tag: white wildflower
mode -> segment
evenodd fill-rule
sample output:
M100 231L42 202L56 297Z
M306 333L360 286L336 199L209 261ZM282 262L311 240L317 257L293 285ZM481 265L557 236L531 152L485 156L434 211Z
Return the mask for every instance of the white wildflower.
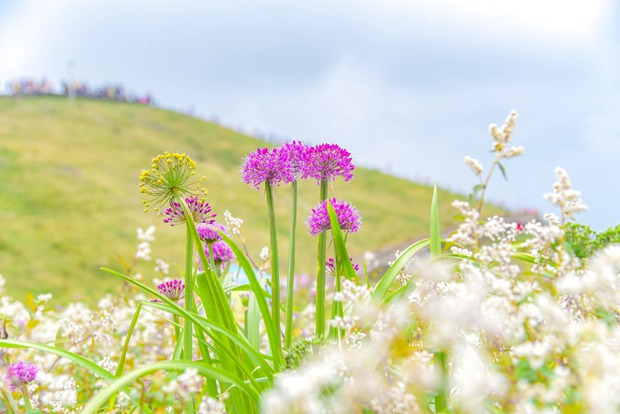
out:
M574 213L582 212L587 210L587 206L583 202L581 198L581 192L573 189L570 179L566 171L560 167L556 167L555 172L558 179L553 185L553 192L545 194L544 197L561 208L563 218L573 218Z
M104 358L100 361L98 363L99 366L111 373L114 373L118 365L118 363L111 360L110 356L104 356Z
M51 293L47 293L45 294L39 294L36 299L36 302L40 304L42 304L46 303L53 298Z
M145 231L141 228L137 228L137 237L139 241L148 242L154 242L155 240L154 234L155 230L156 229L154 225L152 225L148 227L146 231Z
M197 369L193 368L188 368L175 379L168 383L162 388L164 392L174 393L183 399L188 399L194 394L199 393L202 388L203 382L203 377L200 376Z
M224 217L226 226L228 227L233 235L240 235L240 229L244 221L244 220L239 218L233 217L231 213L227 210L224 213Z
M136 253L135 254L135 258L137 259L141 259L147 261L148 261L152 260L151 255L150 257L151 251L150 243L146 241L145 241L138 244Z
M469 156L465 156L463 160L464 163L470 168L473 173L477 176L481 175L483 172L483 167L481 163L477 160Z
M269 260L269 250L268 246L264 246L261 250L259 257L261 260L265 262Z
M165 275L167 275L169 272L169 264L164 261L165 260L160 259L156 259L156 265L154 269L155 271L163 273Z
M197 413L200 414L223 414L225 411L225 406L223 402L214 398L208 396L204 396L199 406Z

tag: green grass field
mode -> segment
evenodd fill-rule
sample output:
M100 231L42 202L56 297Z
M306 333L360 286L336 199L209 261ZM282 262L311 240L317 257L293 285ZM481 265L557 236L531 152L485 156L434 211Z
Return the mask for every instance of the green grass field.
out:
M131 261L136 245L136 227L157 226L152 256L183 266L184 229L165 225L154 212L144 213L138 186L138 177L142 169L149 168L151 158L165 151L187 153L197 162L199 175L205 175L211 205L220 216L227 208L235 216L246 220L242 229L251 253L256 257L262 247L268 245L268 232L264 193L250 188L240 180L239 167L245 154L267 144L262 141L204 121L173 112L139 105L88 100L69 101L59 97L17 98L1 97L0 102L0 272L7 280L7 293L22 299L27 292L38 293L51 292L58 302L75 299L93 300L120 283L98 269L103 266L121 269L117 254ZM357 167L350 183L336 182L329 194L353 202L360 210L364 223L360 232L349 237L349 252L359 256L365 251L402 243L428 233L428 215L432 190L428 187L371 170ZM303 221L318 197L318 188L314 182L301 182L299 186L298 271L311 273L315 271L316 240L305 233ZM282 265L287 258L290 189L283 187L276 190L276 205ZM456 222L449 204L457 196L442 190L439 197L442 225L451 227ZM154 263L141 266L145 281L151 281Z

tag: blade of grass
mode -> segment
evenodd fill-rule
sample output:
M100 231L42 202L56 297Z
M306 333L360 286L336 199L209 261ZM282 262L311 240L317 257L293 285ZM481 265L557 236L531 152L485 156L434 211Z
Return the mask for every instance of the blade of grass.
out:
M166 310L172 313L177 313L181 316L191 319L195 324L202 325L202 328L206 330L210 329L223 335L228 337L232 341L246 351L251 360L256 360L269 378L273 371L262 355L252 348L243 337L236 332L231 332L217 322L209 320L193 313L189 313L183 308L179 306L174 302L150 288L132 278L110 269L103 268L103 270L130 283L151 294L159 299L167 305ZM155 307L163 304L156 302L143 302L143 304Z
M88 404L82 409L82 414L93 414L97 413L100 407L108 401L111 396L134 381L146 375L162 370L182 372L189 368L195 368L202 375L206 377L210 377L224 383L232 384L235 388L240 390L249 397L253 404L253 412L257 412L260 399L259 393L237 377L226 371L218 368L194 362L180 361L165 361L163 362L157 362L135 370L113 381L90 400ZM238 409L241 407L234 407Z
M431 257L438 257L441 253L441 239L440 232L439 211L437 191L437 185L435 182L431 204L430 221L430 249Z
M281 365L282 357L281 353L280 338L276 338L279 334L279 330L277 330L271 317L267 303L265 291L261 286L257 279L253 269L245 255L232 239L222 232L220 232L223 239L231 248L235 254L239 263L247 276L255 296L267 333L270 347L272 354L274 366L274 371L279 372Z
M429 246L430 243L430 239L423 239L413 244L403 251L393 264L382 277L375 287L373 293L373 297L378 300L382 300L388 292L396 277L414 255L421 250Z

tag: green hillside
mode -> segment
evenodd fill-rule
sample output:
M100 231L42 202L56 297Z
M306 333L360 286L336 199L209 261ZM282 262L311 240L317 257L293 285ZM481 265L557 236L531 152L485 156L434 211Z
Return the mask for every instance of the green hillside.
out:
M27 291L35 293L51 292L58 300L79 299L92 300L120 283L98 269L103 266L120 268L116 254L131 260L137 244L135 228L155 224L157 228L152 256L182 266L184 242L183 228L166 226L154 212L144 213L138 186L138 177L142 169L148 168L153 157L165 151L187 153L197 162L199 175L205 175L211 205L220 216L227 208L235 216L244 219L243 231L250 253L256 256L268 242L267 219L263 192L251 189L239 179L239 166L245 154L268 144L214 124L173 112L139 105L88 100L71 101L58 97L18 98L2 97L0 101L0 272L7 280L7 292L22 299ZM361 212L364 223L361 232L349 237L350 251L355 255L387 245L395 245L427 233L431 190L427 187L374 171L357 167L354 179L348 183L336 182L329 194L352 201ZM303 219L317 200L318 188L314 182L301 182L300 186L298 260L300 271L314 272L316 241L303 230ZM276 207L280 226L279 235L283 263L286 258L288 226L289 188L276 189ZM442 225L454 225L449 205L454 195L441 191ZM149 263L140 267L145 280L150 282L154 265Z

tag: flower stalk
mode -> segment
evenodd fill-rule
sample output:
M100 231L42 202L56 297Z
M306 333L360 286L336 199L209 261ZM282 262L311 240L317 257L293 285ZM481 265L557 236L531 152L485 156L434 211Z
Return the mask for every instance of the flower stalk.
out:
M292 196L292 206L290 231L289 256L287 280L286 309L285 340L285 348L289 349L292 344L293 318L294 306L294 287L295 265L295 250L297 215L297 180L293 180L291 188Z
M277 229L276 225L274 207L272 187L270 182L266 180L265 187L268 211L268 217L270 232L271 267L272 304L272 316L274 324L278 333L278 349L281 349L281 341L280 308L280 291L279 268L279 261L277 235Z
M317 338L322 338L325 333L325 287L326 267L325 269L327 237L326 232L322 232L319 234L317 258L317 264L316 297L315 301L316 305L316 334ZM320 184L320 197L321 203L327 199L328 191L328 184L327 180L322 180Z

